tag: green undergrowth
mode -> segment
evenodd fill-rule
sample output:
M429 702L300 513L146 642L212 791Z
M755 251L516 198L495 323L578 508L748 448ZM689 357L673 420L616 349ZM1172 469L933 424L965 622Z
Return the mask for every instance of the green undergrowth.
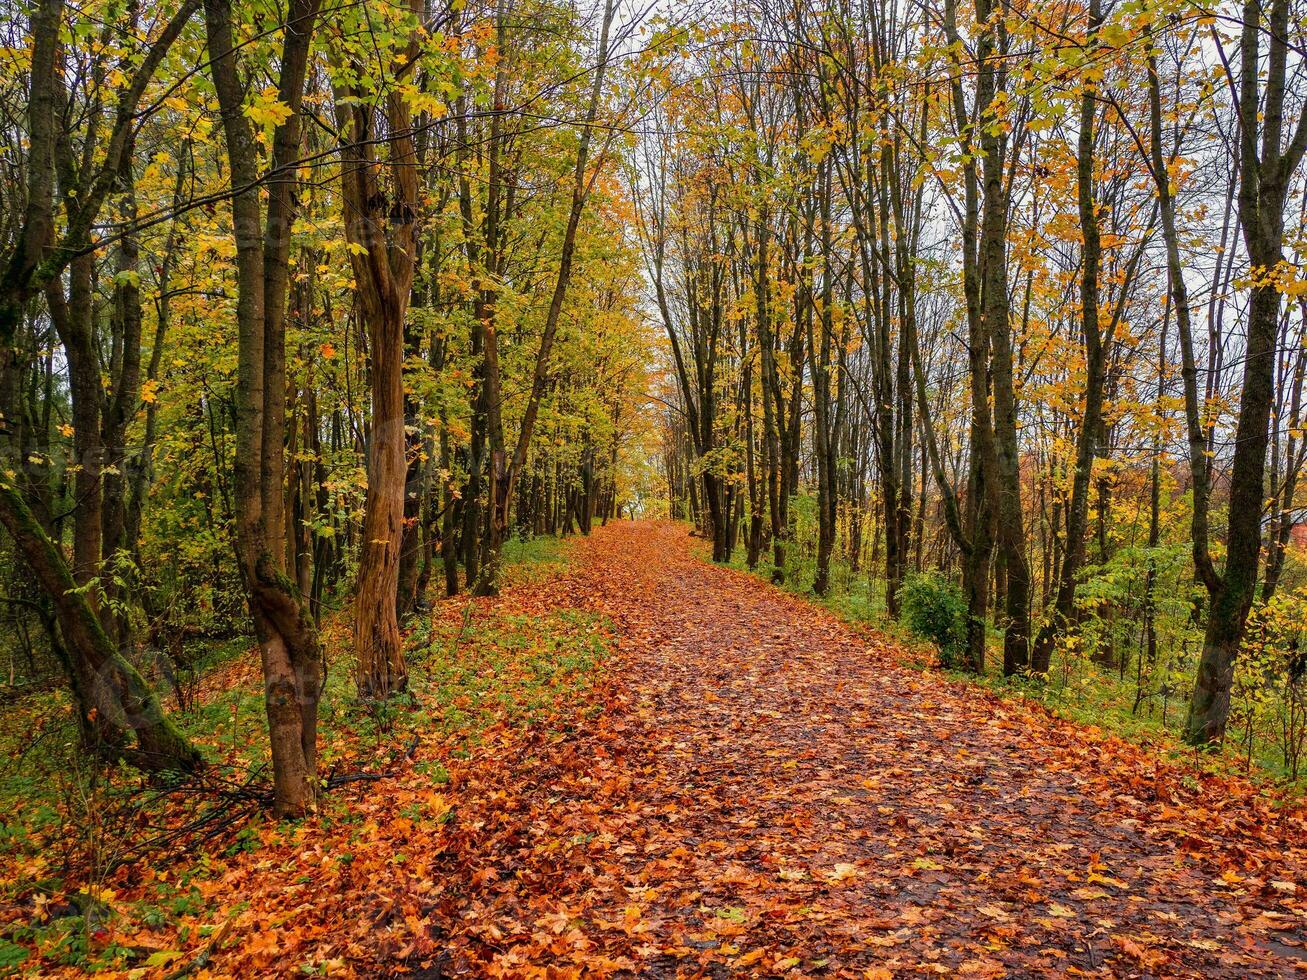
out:
M505 587L534 582L560 574L567 569L572 545L572 540L543 535L529 538L513 537L503 545L502 556Z
M266 837L296 832L270 823L256 800L223 798L221 792L267 785L269 759L258 655L244 644L210 651L194 690L167 703L181 727L203 748L209 764L201 785L152 782L128 766L106 767L88 758L79 746L71 703L60 691L34 695L0 710L0 975L60 965L91 971L144 966L139 951L118 948L102 935L153 927L195 912L198 882L218 876L226 861L243 851L257 851ZM361 703L355 694L347 617L323 624L328 670L319 713L319 774L325 781L407 768L436 788L449 781L449 766L471 754L494 730L534 726L556 736L568 730L580 712L599 711L590 694L602 676L611 638L610 624L596 614L571 609L528 606L514 598L512 586L540 582L566 570L568 547L553 538L511 542L505 549L503 600L439 599L408 624L405 642L410 673L407 693L381 703ZM316 821L325 828L355 819L351 797L378 784L370 777L324 794ZM113 893L124 868L148 866L162 859L170 871L130 901Z

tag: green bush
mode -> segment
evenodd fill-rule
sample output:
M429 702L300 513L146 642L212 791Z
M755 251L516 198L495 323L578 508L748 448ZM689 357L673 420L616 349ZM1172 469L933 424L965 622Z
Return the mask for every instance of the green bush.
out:
M915 635L934 642L939 649L942 664L946 667L954 667L966 644L966 604L960 589L952 583L935 574L910 575L900 587L898 593L902 620Z

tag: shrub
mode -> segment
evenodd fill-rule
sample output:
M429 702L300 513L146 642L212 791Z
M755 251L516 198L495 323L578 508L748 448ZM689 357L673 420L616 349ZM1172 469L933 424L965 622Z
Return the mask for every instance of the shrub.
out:
M936 574L910 575L900 587L898 593L902 620L915 635L934 642L939 649L942 664L946 667L955 666L966 645L966 604L959 587Z

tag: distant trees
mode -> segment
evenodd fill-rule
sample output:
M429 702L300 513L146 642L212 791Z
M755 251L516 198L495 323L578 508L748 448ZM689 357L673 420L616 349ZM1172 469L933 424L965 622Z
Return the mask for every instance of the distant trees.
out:
M653 294L672 347L677 463L674 491L714 540L714 558L730 559L733 488L761 540L747 548L750 565L772 544L777 581L800 574L819 594L872 561L893 615L907 570L936 565L960 578L968 609L964 664L982 671L991 627L1002 631L1004 673L1043 673L1083 642L1100 662L1124 671L1131 631L1124 606L1138 602L1140 676L1174 670L1159 661L1159 617L1167 615L1171 636L1202 628L1187 735L1198 744L1221 740L1248 610L1278 589L1287 554L1296 581L1304 559L1284 544L1301 521L1301 308L1281 302L1302 293L1290 203L1302 189L1302 74L1292 1L1216 12L1195 7L1065 2L1033 10L998 1L908 10L873 2L802 7L755 0L706 25L668 23L645 59L658 133L639 145L632 177ZM1182 526L1192 540L1192 576L1211 601L1162 604L1158 580Z

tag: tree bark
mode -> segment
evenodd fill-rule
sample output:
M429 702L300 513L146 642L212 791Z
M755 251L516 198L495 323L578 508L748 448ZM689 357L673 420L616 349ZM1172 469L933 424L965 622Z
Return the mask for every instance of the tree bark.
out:
M354 645L357 689L364 700L383 699L407 687L407 671L397 618L400 551L404 534L407 441L403 384L405 322L416 265L418 190L412 112L401 92L392 89L384 96L389 191L382 189L374 148L376 128L372 107L357 92L342 91L337 100L337 114L344 137L342 183L346 236L352 246L351 261L362 315L367 328L370 360L371 415L367 489L358 578L355 587ZM406 65L411 65L418 53L415 33L408 47ZM414 0L409 9L416 23L420 23L421 10Z
M319 0L294 0L286 28L278 95L291 112L275 133L266 220L260 200L258 154L244 104L230 0L205 0L208 50L228 156L239 289L237 298L238 360L235 397L236 445L234 464L237 551L261 654L273 768L275 811L285 815L304 814L317 805L316 722L321 680L321 653L315 623L306 602L286 572L284 457L286 396L284 331L294 180L290 165L299 148L299 109Z

